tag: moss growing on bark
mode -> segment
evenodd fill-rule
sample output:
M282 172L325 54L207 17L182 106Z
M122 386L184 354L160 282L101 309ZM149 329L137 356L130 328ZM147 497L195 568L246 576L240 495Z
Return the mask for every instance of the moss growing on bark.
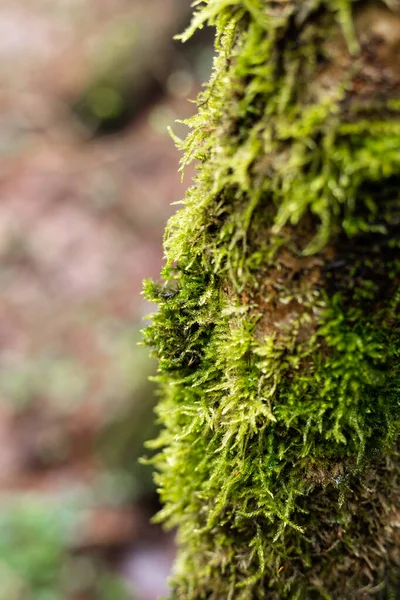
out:
M181 146L185 152L182 167L195 158L199 161L196 177L181 210L169 222L165 237L166 261L163 286L147 281L144 293L160 307L144 336L159 358L160 399L157 411L164 430L151 447L157 448L156 477L164 507L159 518L177 529L180 548L172 590L173 599L307 599L400 598L400 501L398 443L400 424L399 308L400 296L400 8L398 4L347 0L210 0L196 3L200 6L184 39L206 22L216 26L216 57L212 79L198 100L198 114L188 122L191 132Z

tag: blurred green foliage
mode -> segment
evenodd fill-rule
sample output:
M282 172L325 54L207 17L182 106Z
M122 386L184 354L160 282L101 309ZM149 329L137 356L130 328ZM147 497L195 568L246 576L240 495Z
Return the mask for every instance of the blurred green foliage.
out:
M4 502L0 514L0 573L2 596L8 600L59 600L73 599L79 594L85 593L97 600L125 600L132 598L123 582L108 570L101 560L80 555L68 550L73 541L75 531L79 525L79 512L75 502L66 502L63 498L45 500L40 496L28 496Z

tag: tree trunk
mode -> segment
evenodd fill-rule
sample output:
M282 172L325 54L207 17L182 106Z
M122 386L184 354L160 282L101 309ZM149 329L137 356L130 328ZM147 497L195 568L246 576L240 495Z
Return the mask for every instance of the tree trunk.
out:
M164 285L146 282L146 296L160 307L144 335L159 357L161 396L157 411L164 430L152 446L157 448L156 477L164 507L159 518L178 529L179 553L171 594L175 600L337 599L400 598L400 483L399 462L400 396L399 336L400 266L400 4L395 0L386 3L355 0L205 0L194 18L192 31L207 22L217 27L217 56L211 81L199 100L199 113L188 123L192 130L182 147L187 151L182 164L199 159L197 175L183 207L166 227Z

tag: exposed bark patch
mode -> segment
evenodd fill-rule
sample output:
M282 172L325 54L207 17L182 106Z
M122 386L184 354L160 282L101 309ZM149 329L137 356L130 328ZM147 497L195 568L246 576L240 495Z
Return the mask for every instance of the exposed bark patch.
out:
M355 113L359 113L363 110L379 110L379 117L383 116L382 109L387 108L388 100L400 97L400 16L381 4L372 2L363 6L356 11L354 22L355 43L360 47L356 53L351 51L342 31L338 29L322 45L321 54L324 58L317 67L315 77L308 90L308 100L317 103L335 98L339 87L344 84L346 89L342 104L342 116L353 121Z

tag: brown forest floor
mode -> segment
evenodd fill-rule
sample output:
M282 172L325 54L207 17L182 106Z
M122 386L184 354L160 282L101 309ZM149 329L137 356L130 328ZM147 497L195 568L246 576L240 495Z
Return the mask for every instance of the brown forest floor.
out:
M170 204L182 198L186 183L182 184L177 173L178 154L165 129L194 111L185 96L194 97L209 63L209 47L201 42L186 54L170 41L171 33L180 30L188 15L187 0L3 0L0 9L0 327L0 499L7 504L29 497L57 497L58 504L83 490L85 500L78 504L81 526L71 542L71 550L109 557L141 590L138 600L154 600L160 592L173 555L172 541L147 524L153 508L150 477L135 465L143 439L151 429L151 392L145 378L154 368L147 357L147 350L137 346L143 316L153 310L140 295L143 278L158 276L162 257L161 240L166 220L174 209ZM92 595L61 593L60 598L98 598ZM110 81L119 94L110 94Z

